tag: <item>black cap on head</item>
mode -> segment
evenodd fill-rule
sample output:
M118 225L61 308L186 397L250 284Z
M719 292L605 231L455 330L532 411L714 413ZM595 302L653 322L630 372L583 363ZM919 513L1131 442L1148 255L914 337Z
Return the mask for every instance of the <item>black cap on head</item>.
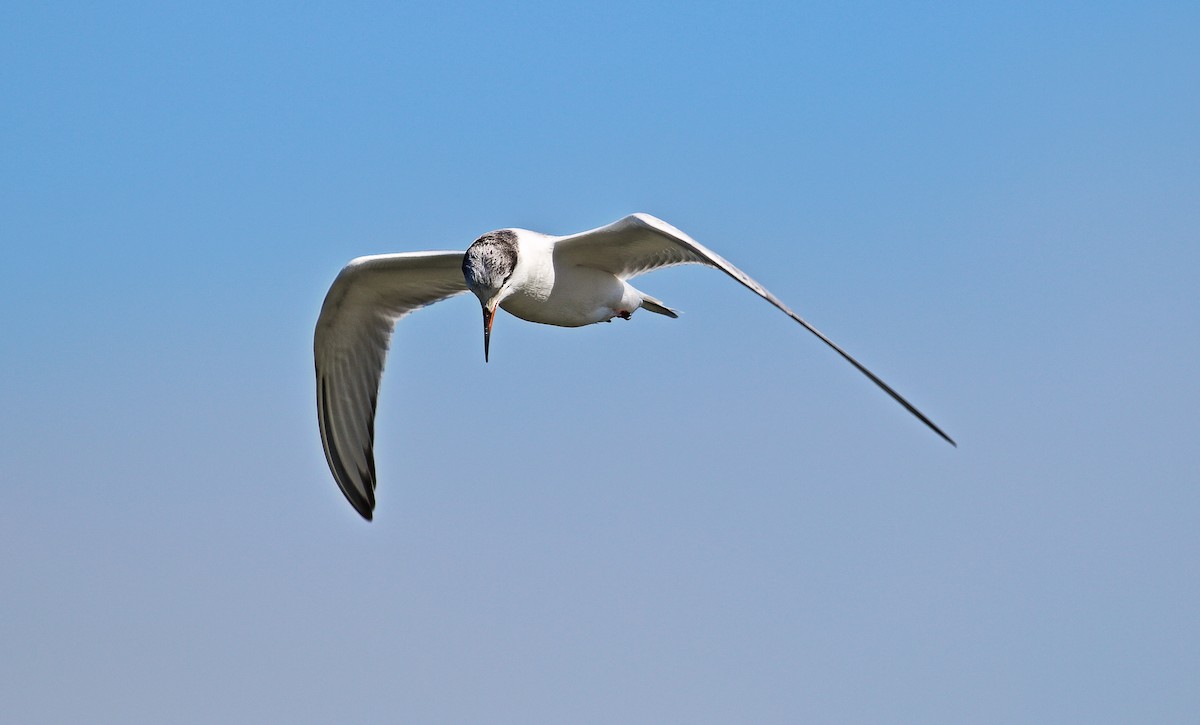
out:
M470 246L464 255L462 268L465 280L469 288L478 295L489 297L502 287L515 270L518 255L516 233L511 230L505 229L484 234Z

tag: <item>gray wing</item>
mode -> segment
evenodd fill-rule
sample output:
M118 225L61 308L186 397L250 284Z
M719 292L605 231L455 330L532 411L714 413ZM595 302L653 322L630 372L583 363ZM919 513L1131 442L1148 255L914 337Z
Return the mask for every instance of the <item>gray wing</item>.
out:
M363 517L370 521L375 503L374 491L376 483L373 452L374 424L377 394L394 322L413 311L467 290L461 268L463 252L421 252L363 257L351 261L338 275L325 297L314 335L318 420L328 466L346 498Z
M628 216L604 227L560 238L554 245L555 262L594 268L610 272L622 279L628 279L657 268L690 263L702 264L719 269L782 311L830 347L937 434L952 445L957 444L927 417L898 393L826 336L789 308L769 291L732 264L671 225L650 215L638 213Z

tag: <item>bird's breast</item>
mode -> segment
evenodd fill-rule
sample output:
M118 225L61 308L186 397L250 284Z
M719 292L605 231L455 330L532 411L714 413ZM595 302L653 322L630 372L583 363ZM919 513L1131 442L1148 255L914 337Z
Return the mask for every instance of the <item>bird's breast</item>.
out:
M627 285L610 273L581 267L570 267L555 270L548 280L543 277L521 286L516 292L501 303L501 307L511 314L527 321L566 327L576 327L609 320L622 307Z

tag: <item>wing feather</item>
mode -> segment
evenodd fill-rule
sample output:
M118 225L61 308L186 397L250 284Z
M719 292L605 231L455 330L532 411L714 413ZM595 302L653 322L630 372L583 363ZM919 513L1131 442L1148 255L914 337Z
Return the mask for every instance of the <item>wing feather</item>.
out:
M329 468L343 493L359 514L370 521L374 510L376 478L373 453L374 425L378 389L394 325L401 318L418 309L467 290L461 269L463 252L420 252L363 257L351 261L339 274L328 291L315 329L314 344L317 391L318 423Z
M752 278L720 256L669 224L650 215L640 213L631 215L606 226L558 239L554 247L555 264L573 264L607 271L622 279L628 279L652 270L680 264L695 263L717 268L785 313L835 351L902 406L952 446L957 444L927 417L887 384Z

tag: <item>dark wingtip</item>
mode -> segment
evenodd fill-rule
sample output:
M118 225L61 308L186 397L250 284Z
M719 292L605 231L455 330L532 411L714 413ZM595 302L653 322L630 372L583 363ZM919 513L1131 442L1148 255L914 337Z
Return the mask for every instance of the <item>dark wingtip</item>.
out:
M363 452L368 464L368 470L358 470L358 480L366 483L366 496L359 492L355 486L351 484L352 479L341 457L332 443L333 435L330 426L328 387L325 379L318 373L319 399L318 421L321 429L324 449L331 472L345 498L364 519L371 521L373 517L374 495L376 479L373 453L369 443ZM372 442L374 437L374 426L372 417L369 434ZM371 399L372 414L374 413L376 400L373 395Z
M766 298L836 352L931 430L954 447L958 448L957 443L944 432L925 415L886 383L838 345L808 322L770 296Z
M370 498L363 497L349 487L338 485L347 500L359 515L367 521L372 521L374 505L373 496ZM369 481L373 491L374 485L374 478L372 477Z
M953 447L958 448L957 443L926 416L917 409L913 405L872 374L867 375L897 401L930 429Z

